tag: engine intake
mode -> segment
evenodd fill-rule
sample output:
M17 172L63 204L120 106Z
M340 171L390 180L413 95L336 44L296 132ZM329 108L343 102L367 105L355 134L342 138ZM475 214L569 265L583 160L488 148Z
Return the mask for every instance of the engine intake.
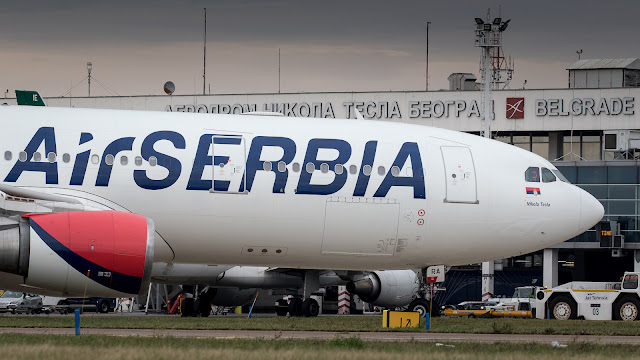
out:
M146 293L150 280L154 251L154 226L152 220L137 214L112 211L82 211L78 212L51 213L26 215L15 224L0 225L0 271L25 276L24 285L66 295L84 295L112 297L117 296L125 297Z

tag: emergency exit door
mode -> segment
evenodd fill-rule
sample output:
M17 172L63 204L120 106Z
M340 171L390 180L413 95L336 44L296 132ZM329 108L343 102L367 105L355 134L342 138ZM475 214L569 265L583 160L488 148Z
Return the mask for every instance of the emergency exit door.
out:
M442 146L441 149L445 170L446 193L444 202L453 203L463 203L478 204L476 174L472 154L469 147L459 146Z
M240 194L246 194L246 147L245 141L244 137L235 135L213 135L211 149L212 152L211 157L213 162L212 185L211 192L219 193Z

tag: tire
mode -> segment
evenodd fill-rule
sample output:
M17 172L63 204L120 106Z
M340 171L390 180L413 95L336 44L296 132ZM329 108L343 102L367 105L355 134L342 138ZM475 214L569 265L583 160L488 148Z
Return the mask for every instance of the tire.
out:
M470 314L469 313L468 318L476 318L476 315L474 314Z
M288 311L290 316L294 316L298 317L302 316L302 299L298 298L294 298L290 300L289 305Z
M429 313L430 308L429 303L425 299L419 298L415 298L410 304L408 308L408 311L413 312L418 312L420 313L420 317L425 317L427 313Z
M619 301L615 304L614 309L614 320L631 321L638 320L640 316L640 302L636 297L625 296Z
M98 311L101 313L108 313L110 308L109 301L107 300L103 300L99 303L98 307Z
M568 296L564 295L559 295L549 302L549 306L552 318L561 320L577 319L577 306L574 300Z
M198 307L198 314L202 317L208 317L211 313L211 303L209 299L205 296L206 297L202 297L197 301Z
M285 316L288 314L289 310L289 305L287 301L283 299L278 299L276 307L275 305L275 309L277 316Z
M302 310L303 316L308 317L317 317L319 314L319 310L320 310L318 302L314 299L310 298L305 300L302 304Z
M195 316L195 311L194 302L195 302L193 298L184 298L181 303L181 317L190 317Z

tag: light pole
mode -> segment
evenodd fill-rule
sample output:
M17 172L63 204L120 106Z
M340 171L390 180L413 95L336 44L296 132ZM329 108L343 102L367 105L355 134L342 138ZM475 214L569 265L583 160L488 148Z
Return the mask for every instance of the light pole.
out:
M428 21L427 23L426 30L426 80L425 78L426 84L426 91L428 91L429 87L429 25L432 23Z
M578 55L578 60L582 59L581 58L581 54L583 53L583 50L581 49L579 50L576 51L576 52Z
M87 62L88 80L88 97L92 96L91 95L90 91L91 83L91 78L92 64L91 62Z

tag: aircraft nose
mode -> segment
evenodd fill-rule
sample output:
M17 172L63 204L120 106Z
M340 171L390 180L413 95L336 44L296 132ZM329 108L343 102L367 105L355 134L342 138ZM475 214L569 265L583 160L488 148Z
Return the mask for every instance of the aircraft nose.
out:
M600 221L604 214L604 207L597 199L587 192L581 189L580 190L580 210L579 233L585 232Z

